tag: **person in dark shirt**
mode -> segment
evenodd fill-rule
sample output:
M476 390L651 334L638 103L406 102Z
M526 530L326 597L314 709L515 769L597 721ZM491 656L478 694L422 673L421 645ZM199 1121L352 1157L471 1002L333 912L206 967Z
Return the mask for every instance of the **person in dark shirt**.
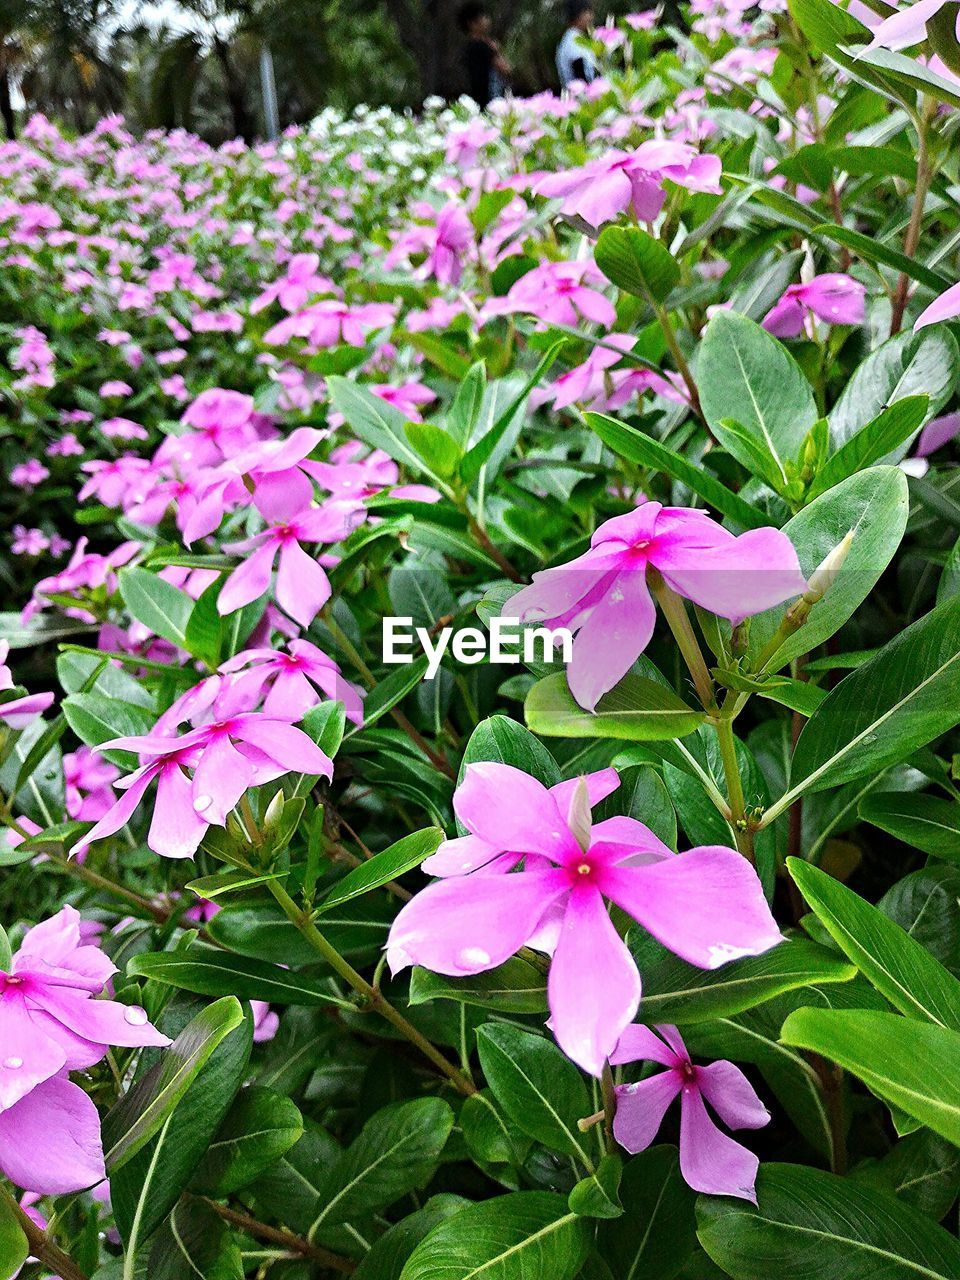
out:
M466 69L469 95L484 109L492 99L502 96L511 69L491 35L491 19L483 4L478 0L467 0L458 11L458 22L467 39L464 51L464 64Z

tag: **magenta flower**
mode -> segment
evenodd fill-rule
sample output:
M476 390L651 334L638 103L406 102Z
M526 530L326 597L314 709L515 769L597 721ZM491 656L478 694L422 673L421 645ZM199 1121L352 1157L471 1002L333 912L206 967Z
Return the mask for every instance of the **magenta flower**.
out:
M85 1092L62 1075L55 1075L45 1080L8 1107L0 1109L0 1170L15 1186L44 1195L58 1195L86 1189L106 1178L97 1108Z
M595 227L614 219L630 207L639 221L650 222L658 216L667 195L661 183L666 179L694 191L720 194L721 161L718 156L699 153L687 143L650 139L633 152L615 150L578 168L550 175L537 181L533 188L536 194L563 198L562 213L579 216Z
M0 720L7 724L12 730L23 730L47 709L54 702L54 695L51 691L37 694L26 695L0 702ZM0 699L8 691L14 688L13 678L6 661L9 651L9 641L0 640Z
M302 543L339 542L354 526L357 518L355 504L330 502L323 508L310 509L293 518L272 526L251 538L223 548L232 553L252 550L252 554L229 575L218 597L218 610L222 617L257 599L269 589L275 559L279 556L275 598L288 614L304 627L309 626L330 595L331 588L325 571L303 548Z
M461 205L451 201L441 209L437 215L433 238L424 269L441 283L458 284L462 275L464 255L473 243L474 235L473 229L465 210Z
M590 807L611 790L608 772L550 791L537 780L508 764L470 764L454 798L454 810L470 836L443 845L430 863L450 876L426 887L402 909L391 927L386 954L393 973L413 964L450 976L464 976L490 970L535 941L547 925L556 937L548 983L551 1027L563 1051L584 1069L597 1076L638 1009L642 985L634 960L610 919L604 899L613 902L680 957L699 967L713 969L736 957L762 953L782 940L754 870L738 853L726 847L701 847L676 856L637 820L619 816L591 826ZM467 874L454 874L457 863L478 867ZM523 870L511 870L522 858Z
M848 275L837 273L827 273L816 277L807 283L790 285L776 304L764 318L762 324L767 331L778 337L798 337L803 331L807 312L830 324L849 325L863 324L865 314L865 286Z
M591 285L606 284L605 280L592 262L548 262L529 271L512 285L505 298L494 298L483 307L483 317L519 312L532 314L545 324L555 323L577 328L584 321L595 322L608 329L615 323L616 313L612 301Z
M267 287L250 305L250 314L256 314L276 300L287 313L297 312L306 305L311 295L320 293L333 292L335 287L330 279L318 273L319 255L315 253L301 253L293 256L287 265L286 274Z
M669 588L704 608L735 623L803 593L806 586L793 545L783 533L773 528L754 529L736 537L713 521L704 511L690 508L669 508L647 501L633 511L606 521L593 535L590 550L568 564L534 574L533 583L511 598L503 616L577 631L568 676L571 691L579 704L592 711L602 695L614 687L644 650L654 631L655 610L646 579L648 566L657 570Z
M77 751L63 756L66 810L71 819L83 821L94 821L103 816L113 803L112 783L120 776L116 766L101 758L87 746L79 746Z
M759 1129L772 1119L745 1075L732 1062L721 1060L706 1066L694 1066L676 1026L627 1026L610 1060L613 1065L649 1059L668 1069L635 1083L616 1087L617 1103L613 1128L616 1139L631 1155L644 1150L652 1143L669 1105L679 1094L681 1102L680 1141L680 1167L683 1178L694 1190L711 1195L729 1195L756 1202L755 1183L759 1162L755 1155L718 1129L705 1106L706 1101L730 1129Z
M134 1047L167 1045L170 1041L150 1024L142 1008L95 997L117 969L98 947L82 944L79 912L67 905L56 915L27 931L8 972L0 972L0 1113L13 1106L39 1085L64 1071L88 1068L102 1059L110 1046Z
M104 743L103 748L137 751L143 761L138 769L115 785L124 793L72 850L74 856L86 850L92 843L115 833L131 818L151 782L158 781L157 793L147 844L158 855L174 858L192 858L209 825L224 825L228 814L248 788L272 781L291 771L332 779L333 761L302 731L286 720L260 712L240 710L249 702L250 692L233 683L222 689L221 677L214 677L198 686L199 696L190 704L185 694L177 723L190 714L201 715L212 709L215 719L178 736L156 729L149 735L123 737ZM163 730L174 727L169 720Z
M256 692L257 699L268 688L263 707L266 715L294 721L299 720L322 700L320 694L343 703L348 718L358 725L363 721L362 692L342 677L339 666L315 645L304 639L295 639L289 643L287 652L266 648L245 650L221 665L220 671L227 674L248 670L237 680Z
M960 314L960 282L948 289L925 308L914 324L915 331L930 325L955 318Z
M926 24L947 4L949 0L914 0L914 2L902 8L874 26L872 41L865 47L865 51L881 48L898 51L915 46L927 38Z

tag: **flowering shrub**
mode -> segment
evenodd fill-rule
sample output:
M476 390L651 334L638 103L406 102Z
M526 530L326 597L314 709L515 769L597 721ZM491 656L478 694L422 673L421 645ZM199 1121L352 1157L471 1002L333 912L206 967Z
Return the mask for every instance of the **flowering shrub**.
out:
M575 95L426 109L422 116L329 112L274 144L212 148L182 132L133 138L115 117L77 138L39 117L0 152L0 392L7 609L0 615L0 1273L79 1280L357 1276L359 1280L679 1280L960 1276L955 1206L960 1188L960 589L955 111L960 104L955 11L934 0L888 12L818 0L694 4L673 46L645 13L599 29L594 51L607 73Z

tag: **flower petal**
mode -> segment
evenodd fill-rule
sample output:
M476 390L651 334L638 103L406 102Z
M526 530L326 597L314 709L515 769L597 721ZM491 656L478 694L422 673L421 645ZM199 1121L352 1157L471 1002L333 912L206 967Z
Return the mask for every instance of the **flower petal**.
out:
M616 1089L616 1107L613 1126L614 1137L623 1148L632 1154L645 1150L654 1140L669 1106L680 1091L680 1081L678 1075L671 1069L637 1083L620 1086Z
M697 1068L697 1084L702 1094L724 1123L731 1129L749 1128L754 1129L761 1128L770 1122L771 1116L744 1073L730 1061L720 1060L708 1065Z
M621 1035L636 1014L641 992L640 976L628 950L612 924L600 894L592 884L577 885L570 894L549 974L548 989L552 1031L564 1053L585 1070L599 1077L605 1061L614 1050Z
M653 633L655 622L655 610L642 567L618 573L601 600L596 604L581 627L573 645L573 656L567 672L570 690L579 705L592 712L602 695L612 689L627 672L646 647Z
M734 1196L756 1202L755 1183L759 1160L752 1152L720 1131L708 1114L697 1086L686 1086L681 1094L680 1167L683 1178L693 1189L706 1194Z
M639 1024L631 1024L622 1033L614 1051L610 1056L610 1065L620 1065L637 1061L654 1061L668 1067L676 1066L681 1059L678 1055L652 1028Z
M291 541L283 545L280 552L276 591L277 601L286 612L303 627L309 627L331 593L331 587L326 574L321 566L307 554L297 542Z
M766 901L756 872L738 852L721 846L700 847L646 866L631 868L605 866L597 879L603 893L638 921L665 946L689 963L711 970L739 957L764 953L783 939Z
M576 852L578 847L553 796L541 782L515 767L494 761L468 764L461 783L454 797L454 811L467 830L498 851L541 853L557 861Z
M0 1113L0 1169L18 1187L44 1195L57 1195L80 1190L100 1182L106 1175L100 1136L100 1122L96 1107L81 1088L62 1077L55 1077L40 1084L12 1108Z

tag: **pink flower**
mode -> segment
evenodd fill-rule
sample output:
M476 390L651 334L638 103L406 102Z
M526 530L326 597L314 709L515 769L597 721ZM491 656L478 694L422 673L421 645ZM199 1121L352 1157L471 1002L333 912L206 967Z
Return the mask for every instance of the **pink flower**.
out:
M646 580L648 566L657 570L671 589L709 611L736 622L801 594L806 586L793 545L783 533L773 528L754 529L736 537L699 509L662 507L658 502L645 502L633 511L606 521L593 535L589 551L567 564L535 574L532 583L510 599L503 615L577 631L568 673L570 689L579 704L589 710L625 675L652 637L656 612Z
M62 1075L55 1075L45 1080L8 1107L0 1109L0 1171L17 1186L44 1195L58 1195L85 1189L101 1181L106 1176L97 1108L85 1092Z
M28 460L11 468L9 475L9 482L16 487L30 491L44 480L49 477L50 471L37 459L28 459Z
M816 277L808 283L789 285L781 298L762 321L762 326L777 337L796 337L802 334L807 311L825 322L833 324L854 325L863 323L865 312L865 286L847 275L839 273L827 273Z
M121 380L110 380L102 384L98 392L102 398L123 398L131 395L134 389L127 383Z
M450 202L441 209L436 218L434 242L430 248L425 266L428 273L442 283L458 284L462 276L463 258L474 239L473 228L463 207L455 202Z
M226 674L239 672L247 667L247 673L239 679L256 689L258 698L269 685L263 706L266 714L292 720L300 720L310 709L321 701L319 690L329 698L342 702L348 718L358 725L363 721L362 692L342 677L339 666L315 645L304 639L295 639L289 643L287 652L270 649L252 649L244 651L222 664L220 671Z
M914 330L916 331L929 325L955 318L960 314L960 282L948 289L925 308L914 324Z
M250 314L256 314L276 300L286 312L293 313L304 307L312 294L335 291L333 282L325 276L318 274L319 255L315 253L301 253L293 256L287 266L286 274L267 287L250 305Z
M635 962L609 917L604 899L609 899L687 962L711 970L737 957L762 953L782 940L754 870L736 851L721 847L701 847L675 856L644 824L622 816L591 825L590 808L620 783L613 769L550 789L511 765L484 763L469 765L454 798L454 811L470 835L442 845L430 863L450 876L427 887L402 909L390 930L386 953L393 973L413 963L452 977L490 971L526 945L536 945L545 930L556 938L548 983L552 1029L563 1051L586 1070L598 1075L638 1008L642 986ZM511 870L523 859L523 871Z
M293 518L273 526L245 541L225 547L228 552L252 550L252 554L229 575L218 597L218 612L224 616L257 599L269 589L275 559L280 555L275 592L278 603L303 627L308 627L330 595L331 590L328 578L321 566L303 550L301 543L335 542L346 536L356 519L355 504L330 502L323 508L310 509Z
M249 703L248 691L230 683L218 698L219 676L196 687L205 695L190 705L191 690L181 701L181 709L161 727L166 731L195 711L202 713L209 709L211 700L216 718L177 737L156 727L152 734L119 738L103 744L103 749L116 748L138 752L142 765L116 785L124 793L72 850L74 856L120 829L132 816L151 782L158 781L157 793L147 845L159 855L174 858L192 858L209 825L225 825L227 815L248 788L272 781L291 771L332 778L333 763L304 732L294 727L288 720L238 708Z
M251 1000L251 1010L253 1017L254 1028L253 1039L256 1044L270 1041L275 1037L279 1028L279 1017L277 1013L271 1010L268 1003L260 1000Z
M53 704L55 695L50 691L31 695L26 695L0 702L0 721L4 722L13 730L18 731L24 729ZM9 641L0 640L0 695L14 688L13 678L6 661L9 651Z
M27 931L7 973L0 972L0 1040L2 1059L0 1074L0 1114L13 1106L38 1086L64 1071L85 1069L102 1060L110 1046L134 1047L167 1045L170 1041L150 1024L144 1009L93 996L101 992L117 968L97 947L82 944L79 912L67 905L53 917Z
M119 776L119 770L111 763L102 759L87 746L80 746L76 752L64 755L63 762L66 793L65 797L67 814L71 819L83 821L97 821L110 808L114 801L111 785Z
M594 227L612 220L629 207L640 221L649 222L655 220L663 205L666 194L661 183L667 179L690 190L720 194L721 161L718 156L699 153L688 144L664 140L650 139L633 152L613 151L578 168L550 175L537 181L532 188L536 194L563 198L562 213L580 216Z
M558 262L544 264L531 270L514 283L504 298L490 300L483 309L484 317L515 312L526 312L536 315L541 322L577 327L583 321L595 322L608 329L615 323L616 313L612 302L595 288L587 285L607 283L592 262Z
M654 1139L668 1106L679 1094L681 1102L680 1143L680 1169L685 1181L695 1190L709 1195L729 1195L756 1202L755 1183L759 1162L754 1154L721 1132L710 1117L705 1101L731 1129L759 1129L772 1119L743 1072L730 1061L718 1061L706 1066L694 1066L676 1027L631 1025L625 1029L610 1060L613 1065L649 1059L668 1069L635 1083L616 1087L617 1103L613 1128L616 1139L631 1155L646 1149Z
M898 51L911 47L925 40L927 35L926 24L939 13L949 0L915 0L910 4L900 9L874 26L873 37L865 51L881 48Z

